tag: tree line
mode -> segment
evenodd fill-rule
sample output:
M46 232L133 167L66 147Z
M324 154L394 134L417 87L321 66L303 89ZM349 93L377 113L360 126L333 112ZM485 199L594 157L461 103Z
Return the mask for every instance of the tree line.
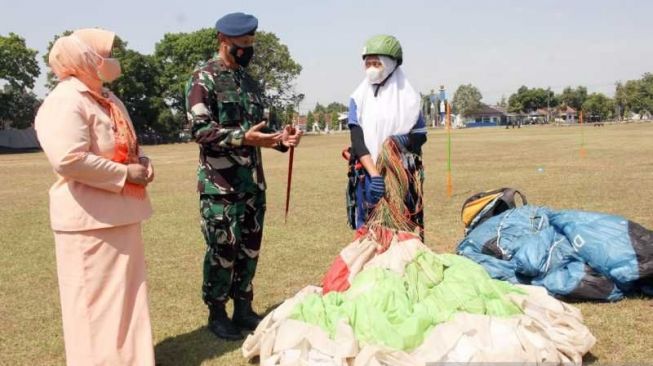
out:
M204 28L194 32L184 33L168 33L157 43L153 54L143 54L129 47L127 41L118 37L114 43L113 56L121 61L122 76L108 86L124 103L133 121L137 132L145 142L170 142L178 139L181 131L188 127L185 106L185 87L193 70L200 64L214 56L219 45L214 28ZM33 92L36 80L41 73L37 61L37 51L28 47L23 38L13 32L6 36L0 36L0 128L25 128L30 126L41 102ZM304 95L295 91L293 84L303 67L293 60L289 50L273 32L258 31L255 55L248 70L261 84L265 91L265 100L269 108L270 118L279 123L288 122ZM72 33L67 31L53 37L43 58L47 65L49 51L58 38ZM46 87L49 91L57 85L56 77L48 70Z
M194 32L168 33L157 43L153 54L143 54L130 48L127 41L117 37L112 54L121 61L123 75L108 86L124 103L141 138L147 142L167 142L177 140L188 124L185 108L185 86L193 69L215 55L218 45L214 29L204 28ZM558 95L550 89L521 87L507 98L503 97L498 105L509 112L527 114L541 108L558 108L571 107L597 119L622 119L634 113L642 115L653 112L653 73L646 73L639 79L616 83L614 97L610 98L601 93L589 93L585 86L567 87ZM0 35L0 130L10 127L22 129L30 126L41 102L33 91L36 80L41 73L37 60L37 51L28 47L23 38L13 32L6 36ZM258 31L257 35L256 52L249 71L263 86L272 124L290 123L296 119L298 108L305 95L295 91L293 84L303 67L292 59L289 49L272 32ZM321 129L337 129L338 114L347 111L347 106L336 101L325 106L318 103L306 116L306 128L310 131L315 124ZM453 111L468 117L481 107L482 94L474 85L466 84L458 87L452 99ZM47 63L49 51L57 38L72 33L68 31L54 36L42 58ZM51 90L57 83L55 76L47 72L46 89ZM423 95L425 108L431 105L431 96Z
M548 108L552 110L570 107L578 111L582 110L585 115L597 120L604 120L615 119L622 120L633 114L639 114L640 118L648 113L653 113L653 73L646 73L639 79L616 83L614 97L611 98L602 93L588 93L586 86L567 87L563 89L561 93L555 93L549 88L530 88L522 86L507 98L503 97L496 105L511 113L526 114L539 110ZM466 117L472 115L481 108L482 95L479 89L471 84L459 85L452 99L453 113L459 113ZM430 95L422 95L425 105L430 105Z
M311 131L314 125L321 130L324 130L327 126L331 130L338 130L338 118L340 114L348 111L348 107L341 103L337 102L332 102L325 106L319 103L317 103L315 107L306 114L306 130Z

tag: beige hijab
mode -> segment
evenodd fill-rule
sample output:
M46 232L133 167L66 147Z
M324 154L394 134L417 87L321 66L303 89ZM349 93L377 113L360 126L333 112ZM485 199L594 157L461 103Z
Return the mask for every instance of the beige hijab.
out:
M96 29L80 29L67 36L60 37L55 43L52 48L49 55L49 64L52 70L59 79L62 80L70 76L74 76L85 84L91 89L97 92L101 90L102 82L98 75L97 69L102 61L102 57L109 57L115 37L115 33L106 30Z

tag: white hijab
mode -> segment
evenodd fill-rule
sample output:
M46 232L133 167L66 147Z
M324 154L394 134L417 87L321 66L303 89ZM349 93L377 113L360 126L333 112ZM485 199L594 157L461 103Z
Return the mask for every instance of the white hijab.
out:
M406 78L401 68L397 66L394 72L379 89L377 96L373 96L377 86L370 83L366 77L350 97L355 101L357 108L357 120L363 131L365 144L374 162L376 162L379 152L385 140L390 136L408 133L414 126L419 116L420 110L420 97ZM379 56L386 75L394 69L395 61L385 56Z

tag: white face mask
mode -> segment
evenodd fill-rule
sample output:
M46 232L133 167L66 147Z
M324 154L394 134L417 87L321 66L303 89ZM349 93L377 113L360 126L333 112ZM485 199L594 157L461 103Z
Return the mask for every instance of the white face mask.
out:
M383 81L383 68L371 67L370 67L366 69L366 74L368 81L372 84L377 84Z

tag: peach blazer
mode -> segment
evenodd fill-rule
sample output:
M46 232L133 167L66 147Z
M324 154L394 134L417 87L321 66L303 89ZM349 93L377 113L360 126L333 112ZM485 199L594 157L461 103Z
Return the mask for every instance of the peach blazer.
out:
M57 176L57 180L49 191L51 228L56 231L83 231L138 223L150 217L152 213L149 197L139 199L121 194L127 175L127 166L111 160L114 150L113 123L105 110L87 93L88 87L75 77L68 77L61 81L47 97L38 111L35 122L35 127L39 141ZM119 98L109 92L110 98L120 106L125 117L129 115Z

